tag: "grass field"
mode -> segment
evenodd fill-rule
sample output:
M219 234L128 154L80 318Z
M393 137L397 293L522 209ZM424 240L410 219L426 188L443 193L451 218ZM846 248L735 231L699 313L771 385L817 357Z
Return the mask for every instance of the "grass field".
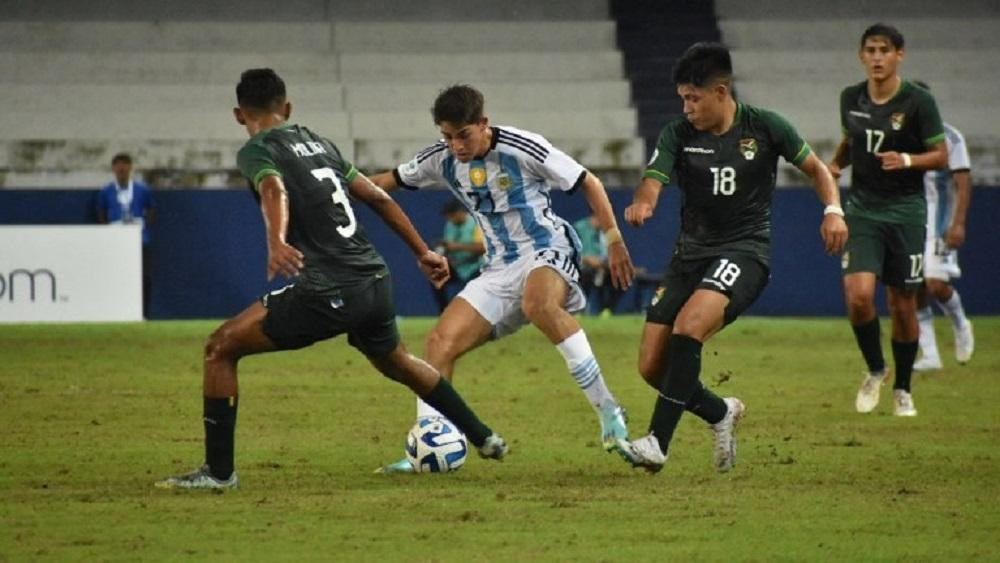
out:
M719 475L711 469L711 433L692 416L683 418L666 469L655 477L633 470L598 447L598 422L552 346L533 328L474 352L460 362L455 382L483 418L511 442L511 455L501 464L471 458L462 470L450 475L378 476L371 470L401 456L405 432L412 422L415 401L404 387L384 381L341 339L301 351L249 358L241 366L241 402L236 451L242 489L221 493L160 491L151 486L156 478L195 467L202 459L200 348L215 322L159 322L120 325L0 326L0 560L360 560L423 561L600 560L996 560L1000 512L997 445L1000 440L1000 318L976 318L977 356L965 368L954 365L948 323L938 321L945 370L914 378L917 419L893 418L888 391L874 414L858 415L852 407L863 364L846 320L748 319L740 320L705 347L702 380L722 394L742 397L749 409L740 436L738 467ZM611 388L630 410L633 435L644 433L655 397L635 372L639 317L584 321ZM400 326L412 349L419 352L432 319L405 319Z

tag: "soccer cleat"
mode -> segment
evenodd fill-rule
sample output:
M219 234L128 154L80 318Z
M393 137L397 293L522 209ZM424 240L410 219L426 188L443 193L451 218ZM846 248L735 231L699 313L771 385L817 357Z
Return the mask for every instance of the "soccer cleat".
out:
M510 449L504 439L498 435L494 433L487 438L483 445L477 448L480 456L485 459L494 459L501 462Z
M896 389L894 392L894 415L910 417L918 415L914 404L911 393L901 389Z
M962 328L955 331L955 350L956 360L961 364L967 363L972 357L974 350L974 338L972 324L967 319Z
M415 473L415 470L408 458L404 458L399 461L382 466L376 469L374 473L379 474Z
M625 410L618 403L611 401L607 401L599 410L599 415L602 437L602 443L605 450L609 452L617 448L617 444L618 440L628 440L628 432L626 424L627 420L627 416Z
M869 372L858 391L856 399L856 410L860 413L870 413L877 405L879 400L880 388L888 379L888 370L883 370L880 375L878 372Z
M626 461L632 464L633 467L641 467L650 473L657 473L662 469L669 455L661 452L658 440L651 432L650 434L631 442L621 438L617 442L617 447Z
M913 364L913 371L919 372L939 370L943 367L940 357L935 357L924 355Z
M227 480L221 480L213 476L210 471L209 466L206 464L187 474L171 477L165 479L154 483L154 487L165 489L234 489L238 487L238 478L235 470Z
M728 408L726 414L722 420L715 424L711 425L715 438L713 456L716 469L720 472L727 472L735 465L736 450L736 440L734 434L735 430L745 413L745 406L739 399L732 397L723 398Z

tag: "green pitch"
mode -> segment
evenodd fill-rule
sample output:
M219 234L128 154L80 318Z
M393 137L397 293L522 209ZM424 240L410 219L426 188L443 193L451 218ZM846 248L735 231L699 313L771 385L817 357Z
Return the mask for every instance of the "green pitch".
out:
M702 380L722 395L739 395L747 404L736 469L722 476L711 469L711 433L694 417L683 418L666 469L655 477L633 470L599 447L598 422L552 346L533 328L474 352L460 362L455 384L482 417L508 439L513 451L502 464L472 457L455 475L373 476L376 466L399 458L415 407L407 389L382 379L342 338L301 351L248 358L241 364L241 400L236 447L242 489L221 494L154 490L153 480L193 468L202 461L201 345L216 322L159 322L129 325L0 326L0 560L223 560L308 559L401 561L610 560L979 560L996 558L996 532L1000 527L1000 408L1000 318L976 318L977 353L968 367L955 366L947 321L937 322L945 370L913 379L918 418L891 417L890 390L872 415L858 415L852 408L863 365L846 320L742 319L705 346ZM634 370L641 319L625 317L584 322L609 384L629 410L633 435L643 434L655 399ZM406 319L401 328L412 349L420 353L431 319Z

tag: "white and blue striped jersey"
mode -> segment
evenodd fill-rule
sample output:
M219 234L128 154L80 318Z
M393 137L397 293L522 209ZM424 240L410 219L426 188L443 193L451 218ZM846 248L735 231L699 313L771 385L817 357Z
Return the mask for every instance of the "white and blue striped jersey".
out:
M951 224L955 210L956 190L952 180L952 173L960 171L966 171L970 169L970 158L964 137L959 130L945 122L944 127L948 156L948 169L934 170L928 171L924 176L925 192L928 205L928 230L940 236L947 232Z
M483 269L490 269L514 263L521 257L545 249L554 248L572 252L574 262L578 260L581 244L572 226L553 212L549 192L552 188L569 192L575 190L582 182L587 170L572 158L552 145L540 135L508 126L493 126L490 150L482 157L463 163L453 156L442 139L417 154L414 159L393 170L398 184L410 189L445 185L475 218L483 232L486 245L486 263Z

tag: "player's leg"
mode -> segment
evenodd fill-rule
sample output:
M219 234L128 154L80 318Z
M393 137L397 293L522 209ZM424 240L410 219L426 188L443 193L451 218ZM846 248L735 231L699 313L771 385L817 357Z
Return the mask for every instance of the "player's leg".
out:
M972 356L974 349L974 339L971 321L967 317L959 293L945 280L929 279L928 288L932 296L942 310L951 320L955 339L955 353L957 361L962 364L966 363Z
M901 416L913 416L917 414L911 395L911 380L914 362L917 354L920 328L917 318L917 292L924 284L924 243L927 229L922 225L893 225L887 252L884 279L887 290L887 303L892 321L892 348L895 369L894 390L894 414Z
M936 340L936 336L933 323L934 319L934 314L930 304L929 289L932 283L932 279L925 279L925 285L917 289L917 315L919 330L919 343L920 359L914 363L913 371L927 371L941 369L942 365Z
M234 438L238 404L238 389L237 366L240 359L246 355L275 350L277 345L263 332L262 325L269 311L259 302L250 306L235 317L226 321L212 333L204 347L203 368L203 415L205 435L205 466L191 473L157 482L157 486L163 488L230 488L238 485L234 464Z
M580 287L564 278L566 272L558 270L553 266L541 265L537 259L534 266L529 272L524 282L521 306L524 316L544 334L554 344L566 363L568 370L598 415L600 421L603 447L609 452L617 446L617 441L628 439L628 433L623 409L607 387L599 364L594 355L586 335L577 321L566 309L580 310L586 305Z
M431 365L408 353L402 343L398 343L390 352L385 354L372 354L367 356L373 365L387 377L408 386L415 393L425 402L455 424L479 450L482 456L501 459L507 451L506 443L478 418L446 378L442 377Z

